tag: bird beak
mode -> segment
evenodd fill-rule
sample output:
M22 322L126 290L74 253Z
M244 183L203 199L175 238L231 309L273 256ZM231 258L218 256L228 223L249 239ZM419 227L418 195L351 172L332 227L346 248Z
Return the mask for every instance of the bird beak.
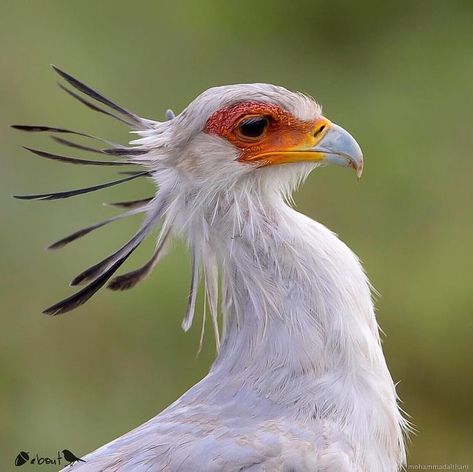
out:
M353 168L360 179L363 169L363 155L360 147L356 141L346 130L321 116L310 128L308 132L298 139L298 144L289 146L284 149L275 149L261 153L251 159L256 161L262 166L289 163L304 162L317 162Z
M326 120L323 134L318 142L310 150L314 155L314 160L345 167L350 167L354 169L358 178L361 177L363 169L363 155L360 147L351 134L341 127ZM309 160L312 160L308 154Z

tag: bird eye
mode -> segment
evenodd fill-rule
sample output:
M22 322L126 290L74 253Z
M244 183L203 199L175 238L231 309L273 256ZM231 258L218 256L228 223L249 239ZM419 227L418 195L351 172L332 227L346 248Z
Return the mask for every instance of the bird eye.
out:
M254 139L262 137L266 131L269 125L269 121L268 117L264 116L254 116L243 119L239 124L237 131L240 136L247 139Z

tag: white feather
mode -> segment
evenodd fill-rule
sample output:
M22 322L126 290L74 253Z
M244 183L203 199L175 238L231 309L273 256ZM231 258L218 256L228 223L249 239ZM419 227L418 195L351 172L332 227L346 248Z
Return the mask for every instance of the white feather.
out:
M184 331L188 331L191 327L195 312L196 302L198 292L199 284L199 264L194 254L192 258L191 281L190 290L188 298L188 303L185 316L182 322L181 326Z

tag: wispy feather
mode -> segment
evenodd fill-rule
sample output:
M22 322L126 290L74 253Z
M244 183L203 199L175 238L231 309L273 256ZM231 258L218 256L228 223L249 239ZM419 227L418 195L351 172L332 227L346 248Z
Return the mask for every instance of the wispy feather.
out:
M44 151L38 150L23 146L23 148L40 157L61 162L79 165L111 166L119 166L134 165L135 163L128 161L105 161L91 160L81 159L65 156L55 154Z
M220 347L220 340L218 322L218 268L216 258L214 254L208 254L208 257L203 261L204 269L205 290L213 326L216 346L218 351Z
M188 297L188 301L185 315L182 322L181 326L184 331L188 331L192 324L195 312L196 303L199 285L199 277L200 273L199 268L199 264L196 259L196 255L193 253L192 257L191 280L190 289Z

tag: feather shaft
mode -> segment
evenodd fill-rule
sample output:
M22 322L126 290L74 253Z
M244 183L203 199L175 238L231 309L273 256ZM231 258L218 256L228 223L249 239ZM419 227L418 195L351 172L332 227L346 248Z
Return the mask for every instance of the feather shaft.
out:
M100 154L104 154L112 156L131 156L142 155L148 153L149 149L129 148L123 146L115 145L113 147L100 149L87 146L65 139L55 136L51 136L52 139L60 144L73 148L86 151Z
M77 136L84 137L105 143L110 146L116 146L115 144L109 141L99 137L82 132L68 129L66 128L53 127L40 125L11 125L12 128L18 130L25 132L30 132L37 133L35 132L43 133L47 132L50 133L71 134ZM54 139L63 144L69 143L69 145L74 144L70 141L66 140L56 137L51 137Z
M108 224L137 214L146 211L146 208L140 207L142 208L135 208L129 211L95 223L84 228L82 228L70 234L51 244L47 249L53 250L61 248L74 241L88 234L93 231L102 227Z
M94 186L81 188L68 191L64 191L60 192L39 194L25 195L14 195L13 197L17 199L26 200L53 200L67 198L99 190L124 183L137 178L150 175L148 171L143 171L142 172L132 173L126 177Z
M61 162L73 164L78 165L84 165L107 166L116 166L133 165L133 162L121 161L101 161L82 159L74 158L66 156L63 156L23 146L23 148L36 155L40 157Z
M72 148L99 154L104 154L102 150L88 146L84 145L65 139L55 136L51 136L52 139L58 143Z

